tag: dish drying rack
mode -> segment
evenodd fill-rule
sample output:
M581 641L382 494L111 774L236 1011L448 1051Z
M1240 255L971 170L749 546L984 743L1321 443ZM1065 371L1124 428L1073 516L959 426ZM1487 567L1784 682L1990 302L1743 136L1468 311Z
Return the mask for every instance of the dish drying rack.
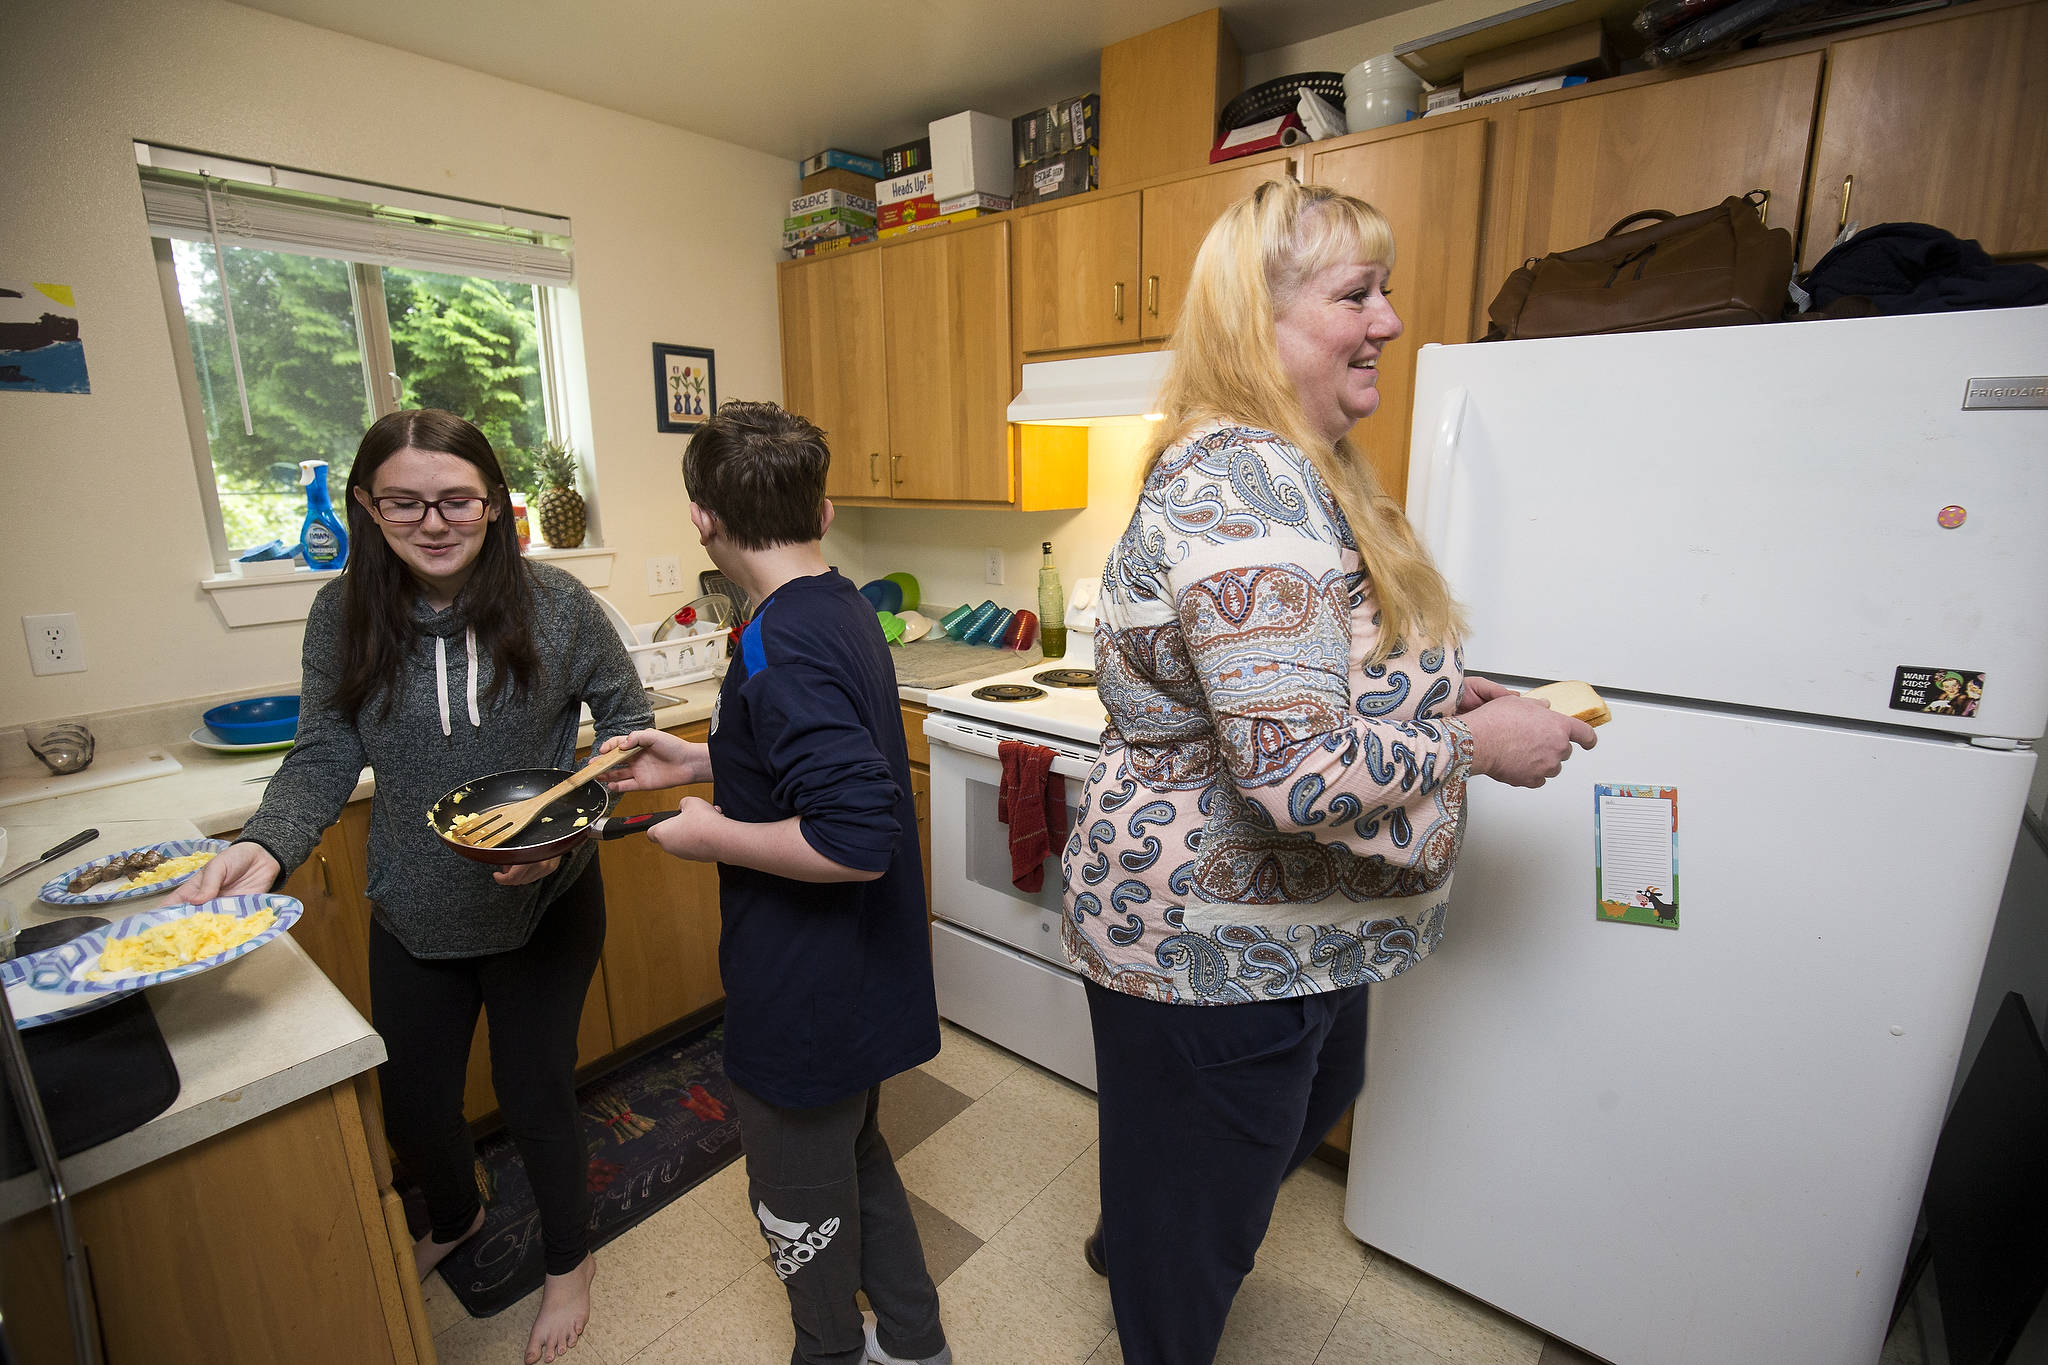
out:
M727 661L728 625L701 622L687 633L674 635L657 642L650 640L657 623L634 628L643 641L626 647L643 686L681 685L723 675Z

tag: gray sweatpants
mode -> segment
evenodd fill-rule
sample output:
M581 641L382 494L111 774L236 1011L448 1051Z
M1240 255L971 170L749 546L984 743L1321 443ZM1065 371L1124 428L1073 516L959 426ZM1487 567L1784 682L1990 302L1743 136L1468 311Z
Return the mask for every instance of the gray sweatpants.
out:
M866 1344L855 1292L864 1290L877 1318L879 1343L892 1356L912 1361L938 1354L945 1344L936 1289L928 1273L906 1195L877 1122L879 1086L828 1106L798 1110L774 1105L734 1085L749 1182L749 1198L790 1301L796 1338L791 1365L863 1365Z

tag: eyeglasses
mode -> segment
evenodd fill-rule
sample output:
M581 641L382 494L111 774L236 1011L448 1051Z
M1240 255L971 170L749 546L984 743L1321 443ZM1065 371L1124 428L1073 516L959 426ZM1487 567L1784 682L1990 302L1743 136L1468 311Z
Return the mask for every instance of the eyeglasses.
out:
M414 524L423 521L429 508L438 511L443 521L450 524L474 523L484 518L489 504L488 498L465 496L428 501L399 497L374 497L370 500L377 515L384 522L397 525Z

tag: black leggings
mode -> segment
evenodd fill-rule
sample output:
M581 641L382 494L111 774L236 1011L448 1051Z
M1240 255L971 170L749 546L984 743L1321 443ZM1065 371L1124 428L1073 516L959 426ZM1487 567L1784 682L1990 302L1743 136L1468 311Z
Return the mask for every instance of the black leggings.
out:
M587 1157L574 1082L579 1018L604 943L605 909L596 857L546 911L526 945L477 958L415 959L383 926L372 922L369 953L373 1024L386 1043L388 1058L380 1070L386 1129L392 1148L424 1189L434 1239L451 1242L467 1230L479 1207L472 1140L462 1112L468 1059L480 1006L488 1015L493 1082L503 1118L524 1163L539 1213L547 1274L564 1274L580 1264L588 1249Z

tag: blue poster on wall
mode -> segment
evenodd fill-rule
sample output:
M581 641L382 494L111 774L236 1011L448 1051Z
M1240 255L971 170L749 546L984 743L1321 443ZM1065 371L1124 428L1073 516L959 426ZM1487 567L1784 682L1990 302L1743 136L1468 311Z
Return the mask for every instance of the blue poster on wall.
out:
M65 284L39 283L20 285L0 282L0 392L17 391L87 394L90 389L73 289Z

